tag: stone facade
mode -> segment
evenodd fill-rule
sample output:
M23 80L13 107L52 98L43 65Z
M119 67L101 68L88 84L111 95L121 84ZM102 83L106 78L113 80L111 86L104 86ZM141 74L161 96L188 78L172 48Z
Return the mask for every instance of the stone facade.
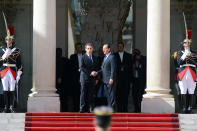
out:
M16 5L17 10L14 15L9 16L8 12L8 22L15 27L15 41L17 45L22 51L22 60L24 68L24 73L21 79L19 91L20 97L19 95L18 111L25 112L27 108L27 99L33 84L32 85L33 53L33 0L19 0L20 4ZM125 4L121 4L124 0L103 0L92 2L89 0L90 2L89 14L86 16L88 17L81 36L82 42L86 42L86 41L95 43L97 49L101 44L109 41L112 43L114 43L113 48L115 51L116 47L115 43L117 42L118 31L117 28L122 15L124 10ZM147 0L136 0L135 13L135 25L136 29L135 36L135 47L140 49L145 56L146 54L146 49L147 27ZM171 54L180 47L180 43L184 37L184 27L182 13L179 8L182 5L178 4L177 6L177 0L171 0L170 25L171 25L170 30L170 54ZM57 0L57 15L56 19L57 27L57 47L62 47L65 52L65 56L67 53L67 45L70 43L67 43L67 19L66 6L65 0ZM193 11L192 19L189 18L190 22L187 24L192 28L192 32L193 36L197 36L197 27L196 25L197 21L197 17L196 8ZM5 29L2 17L0 14L0 38L4 38L5 33L4 30ZM171 60L170 71L171 77L170 82L170 86L173 90L174 84L173 80L174 66ZM195 51L197 49L197 45L195 44L197 41L197 37L193 37L193 42L192 47ZM191 8L196 7L197 2L193 0L191 5L190 3ZM2 0L0 2L0 8L3 9ZM10 0L5 0L8 2Z

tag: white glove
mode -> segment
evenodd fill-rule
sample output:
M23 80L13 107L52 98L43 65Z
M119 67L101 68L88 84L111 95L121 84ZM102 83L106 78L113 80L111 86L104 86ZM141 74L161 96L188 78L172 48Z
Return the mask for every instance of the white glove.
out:
M17 71L17 75L16 79L17 83L19 82L21 74L22 74L22 71Z
M191 51L189 49L185 49L185 51L183 55L181 57L182 60L185 60L186 56L191 54Z
M2 57L3 60L6 58L10 55L11 55L11 49L10 48L6 49L6 50Z
M20 79L20 76L17 76L16 79L17 84L18 83Z
M191 53L189 49L185 49L186 56L187 55L189 55Z

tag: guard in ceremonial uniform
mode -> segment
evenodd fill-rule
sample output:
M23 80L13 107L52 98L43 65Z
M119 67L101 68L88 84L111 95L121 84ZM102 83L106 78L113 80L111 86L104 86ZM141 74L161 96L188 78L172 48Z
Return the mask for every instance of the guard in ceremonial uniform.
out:
M96 117L95 122L95 127L96 125L95 131L110 131L111 120L112 112L113 114L113 109L111 107L103 106L99 106L101 107L97 107L94 109L95 117Z
M5 41L7 45L5 47L1 47L0 50L0 72L3 88L3 92L5 104L5 108L4 108L3 112L7 113L9 112L13 113L15 112L14 108L15 96L15 88L17 83L19 82L21 74L22 74L22 69L20 53L20 49L16 48L13 43L14 33L14 28L12 27L8 28L7 25L6 21L5 16L4 16L7 32L7 37L6 35Z
M191 30L187 30L189 31L186 31L186 38L183 42L183 49L178 52L177 62L179 67L178 72L178 78L177 76L179 86L181 91L182 111L184 113L191 113L192 111L192 107L193 97L196 86L196 73L197 57L197 53L191 50L191 41L192 43L191 36ZM188 91L189 96L189 100L188 100L187 99L186 95ZM187 100L188 102L188 104L187 105Z

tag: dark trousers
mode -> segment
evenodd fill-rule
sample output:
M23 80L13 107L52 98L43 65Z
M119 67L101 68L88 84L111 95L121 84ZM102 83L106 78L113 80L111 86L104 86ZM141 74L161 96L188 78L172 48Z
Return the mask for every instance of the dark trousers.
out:
M89 112L89 111L92 112L94 107L94 97L95 93L94 88L94 81L92 80L88 81L86 81L81 83L81 87L80 102L80 112ZM91 109L88 111L89 107Z
M117 97L117 111L120 112L128 112L128 99L130 88L130 82L128 81L119 79L118 83L117 84L116 99Z
M134 78L133 83L132 92L133 100L135 108L135 112L141 112L141 105L142 97L144 93L145 87L145 80L137 78Z
M81 86L79 81L78 80L75 84L72 97L73 97L74 111L74 112L78 112L79 111L80 103L80 88Z
M109 84L104 84L104 89L106 94L108 105L108 106L112 107L116 112L116 108L115 93L115 83L111 85Z
M99 80L97 85L96 86L96 95L95 102L95 106L103 106L103 105L107 106L107 99L105 94L104 85L102 81L100 80Z

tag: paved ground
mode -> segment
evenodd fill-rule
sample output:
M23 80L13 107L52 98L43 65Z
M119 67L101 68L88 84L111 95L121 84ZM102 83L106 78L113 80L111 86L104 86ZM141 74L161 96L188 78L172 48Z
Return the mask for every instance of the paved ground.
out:
M181 131L197 131L197 114L179 114L179 119L180 127Z

